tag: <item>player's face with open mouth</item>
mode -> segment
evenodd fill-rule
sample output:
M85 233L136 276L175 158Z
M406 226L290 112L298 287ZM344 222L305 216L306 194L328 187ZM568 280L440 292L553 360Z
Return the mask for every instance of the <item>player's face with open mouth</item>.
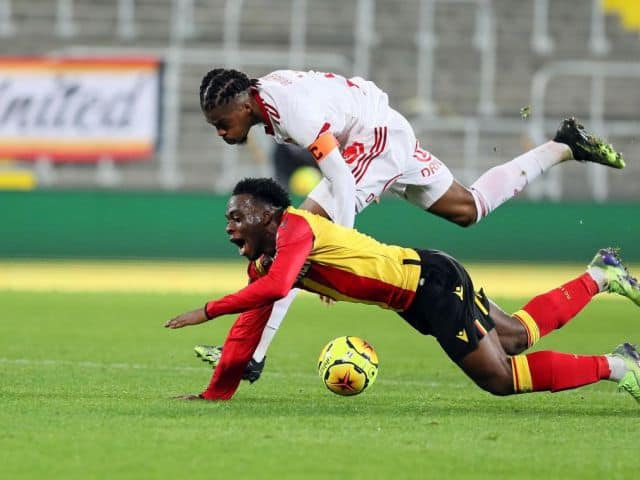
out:
M257 260L262 254L272 252L275 248L275 237L269 235L266 225L269 221L269 217L265 216L266 211L264 207L250 195L246 194L239 194L231 197L228 203L226 214L227 224L226 231L229 236L229 241L238 246L239 254L246 257L250 260Z

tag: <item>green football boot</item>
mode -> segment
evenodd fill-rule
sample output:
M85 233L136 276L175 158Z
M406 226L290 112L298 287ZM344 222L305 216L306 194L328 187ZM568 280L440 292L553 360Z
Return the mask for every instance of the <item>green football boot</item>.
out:
M640 354L635 347L635 346L628 343L625 343L618 346L611 354L612 357L619 357L624 361L627 371L623 377L618 383L618 389L621 391L627 391L636 401L640 403Z
M199 345L195 345L194 349L196 356L203 361L208 363L215 369L221 357L222 353L222 346Z
M194 348L195 355L203 361L209 363L214 370L219 363L222 353L222 346L196 345ZM242 379L247 380L252 384L260 378L266 362L266 358L265 356L261 362L257 362L255 359L251 358L245 369Z
M640 306L640 284L629 272L622 262L617 249L611 248L605 248L598 251L591 262L588 266L587 271L600 270L601 274L606 279L606 291L627 297L637 305Z
M579 161L596 163L618 169L625 168L625 162L621 154L614 149L611 145L591 134L587 133L582 125L578 123L574 117L563 120L557 131L554 141L568 145L572 151L574 159Z

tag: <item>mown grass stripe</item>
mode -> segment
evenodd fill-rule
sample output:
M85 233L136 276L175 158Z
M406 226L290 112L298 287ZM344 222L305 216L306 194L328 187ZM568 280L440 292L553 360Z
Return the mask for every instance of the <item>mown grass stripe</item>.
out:
M228 293L241 288L247 284L245 262L225 262L205 261L201 262L159 261L67 261L63 260L41 261L17 261L0 261L0 290L44 292L49 291L76 292L149 292L168 293L173 292L196 293ZM476 287L484 287L490 297L517 297L532 296L556 287L584 271L584 265L536 265L535 264L471 264L467 266Z

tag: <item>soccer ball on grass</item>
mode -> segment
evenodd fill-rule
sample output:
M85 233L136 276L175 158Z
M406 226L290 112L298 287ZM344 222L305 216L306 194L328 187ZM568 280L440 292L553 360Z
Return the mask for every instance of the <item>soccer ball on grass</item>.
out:
M378 357L373 347L361 338L352 336L343 336L335 339L328 343L322 350L318 360L318 374L327 388L334 393L345 396L357 395L374 383L378 372Z

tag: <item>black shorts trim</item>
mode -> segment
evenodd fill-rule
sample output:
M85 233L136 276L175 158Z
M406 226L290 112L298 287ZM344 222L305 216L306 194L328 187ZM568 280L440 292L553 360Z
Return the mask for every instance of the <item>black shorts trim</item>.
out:
M419 260L409 259L403 259L403 261L402 263L406 265L420 265L423 263Z
M478 343L495 325L489 314L489 302L483 291L475 292L472 281L465 269L458 261L445 253L435 250L417 250L420 257L421 272L419 285L413 302L409 309L398 314L422 334L434 336L450 358L456 362L477 348Z

